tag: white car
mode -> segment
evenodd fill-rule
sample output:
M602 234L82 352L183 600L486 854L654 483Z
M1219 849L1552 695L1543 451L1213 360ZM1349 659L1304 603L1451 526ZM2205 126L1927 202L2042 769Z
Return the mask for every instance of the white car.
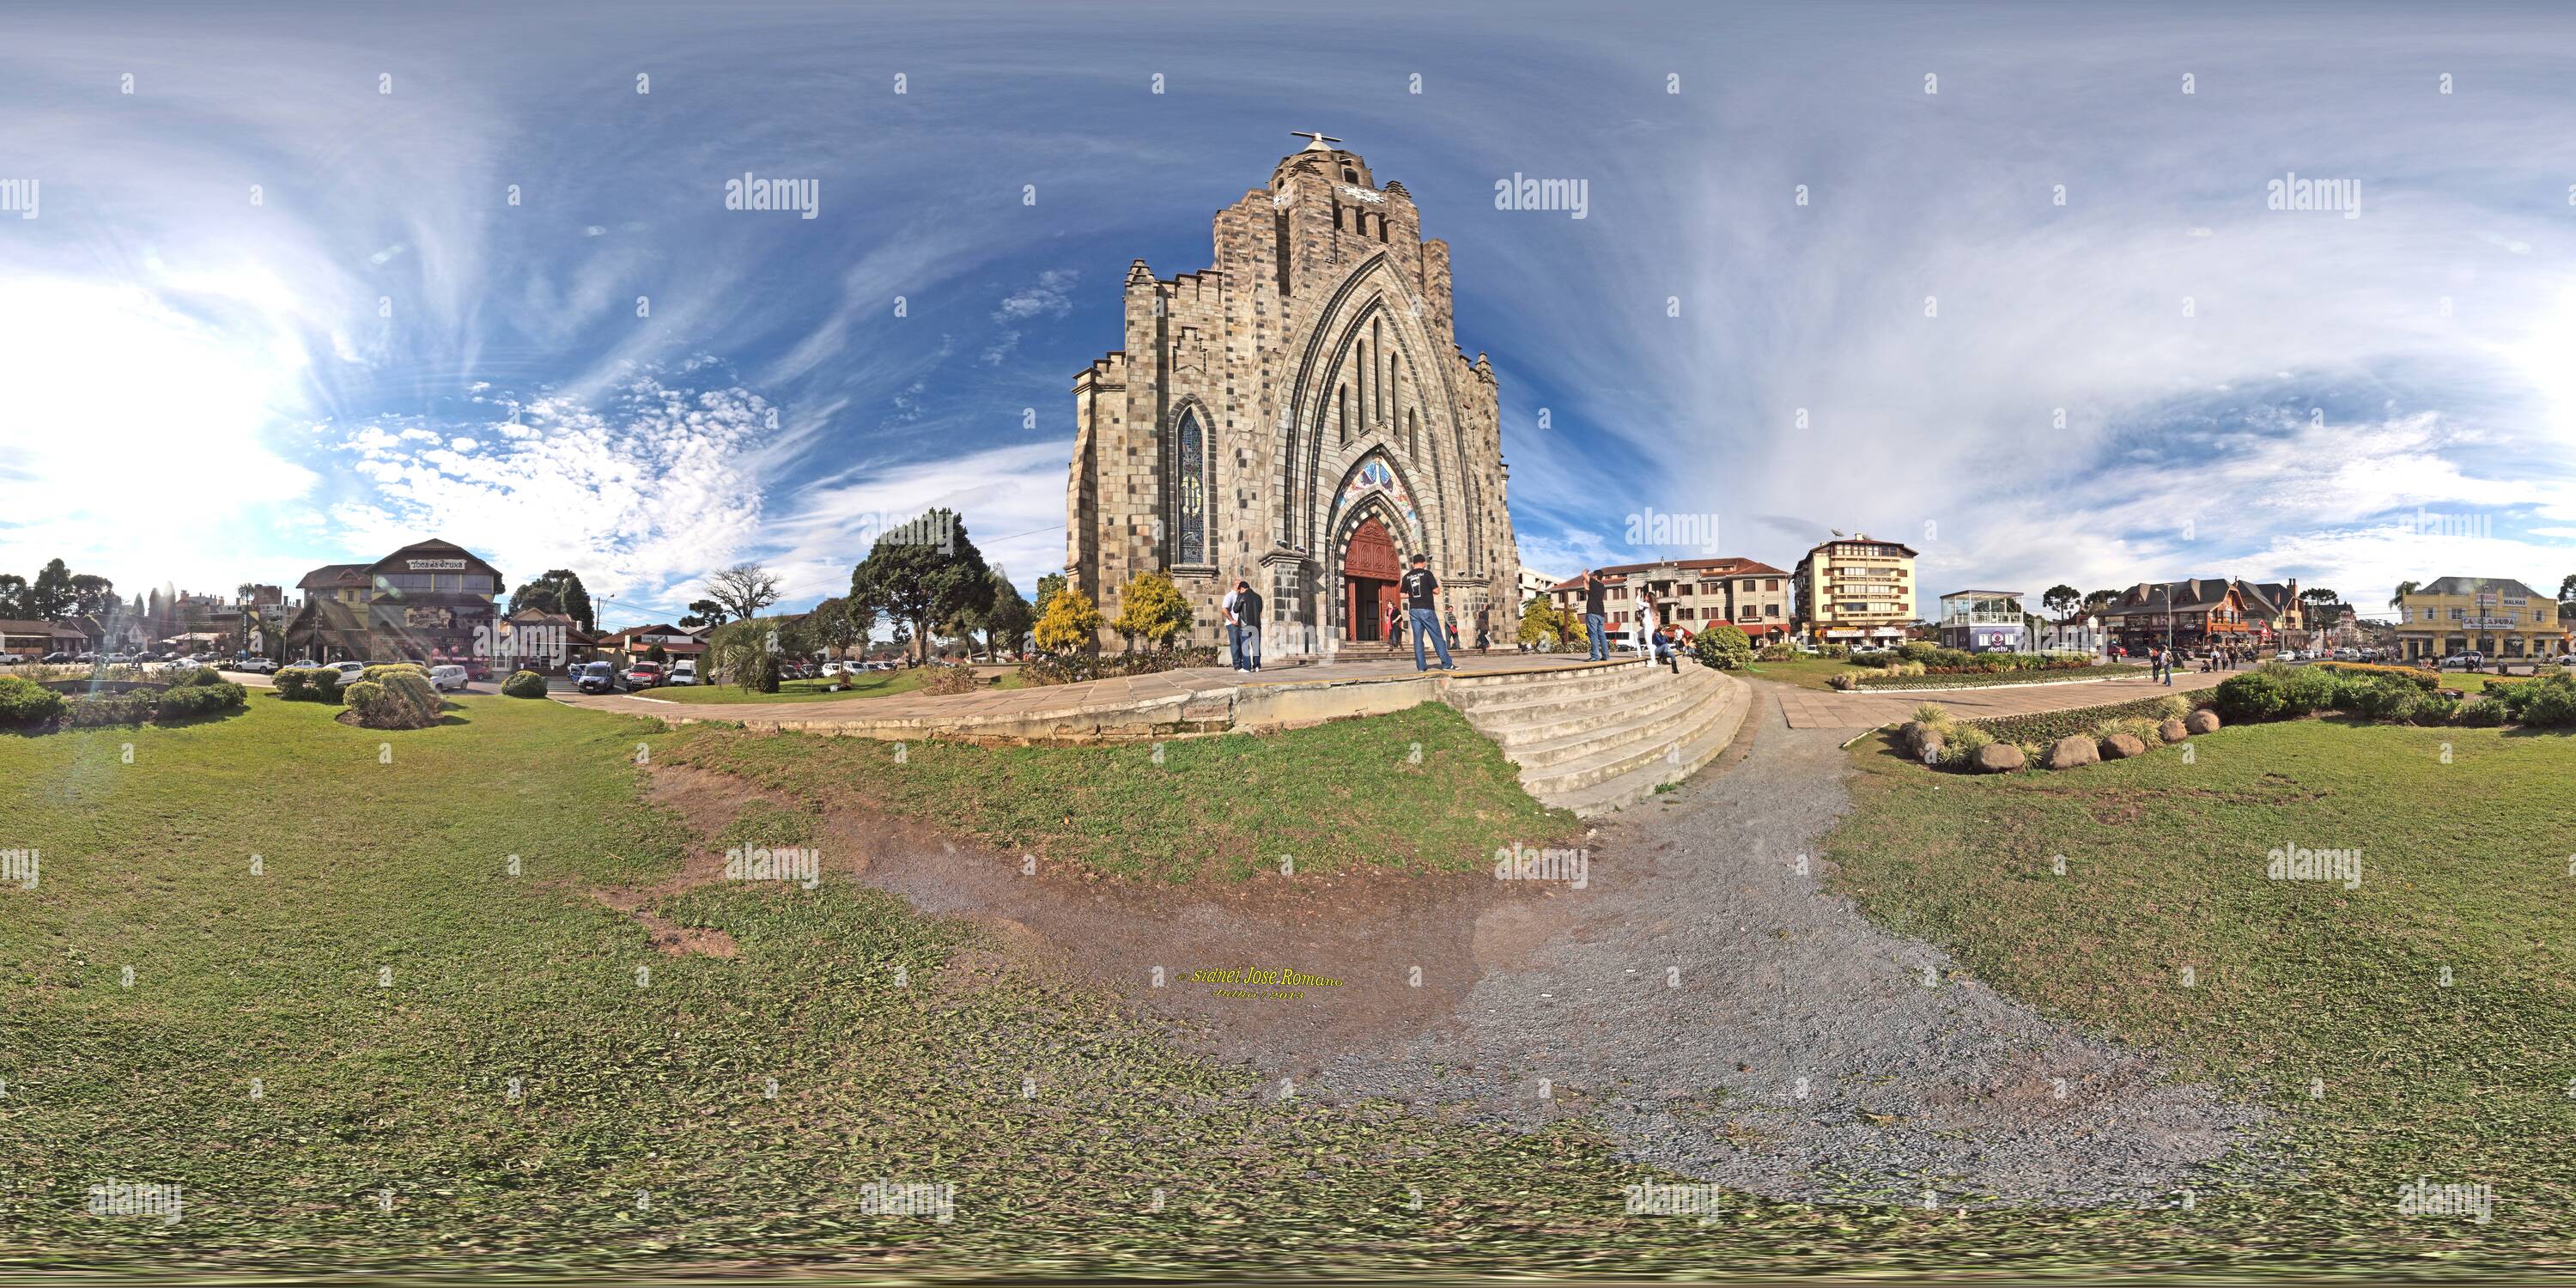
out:
M677 661L665 676L663 683L674 686L695 686L698 682L694 659Z
M433 689L441 691L464 691L468 686L470 676L465 667L458 665L438 665L430 668L429 676Z
M324 669L340 672L335 684L343 687L355 683L364 678L366 663L354 661L343 661L327 664Z

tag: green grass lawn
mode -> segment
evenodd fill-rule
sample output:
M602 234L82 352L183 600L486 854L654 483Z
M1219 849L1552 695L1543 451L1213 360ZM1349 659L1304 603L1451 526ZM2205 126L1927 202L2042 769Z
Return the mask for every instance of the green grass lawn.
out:
M1234 880L1277 869L1280 855L1291 856L1299 872L1321 874L1359 867L1444 871L1485 870L1497 845L1580 835L1571 814L1545 811L1520 788L1514 766L1448 706L1430 702L1403 712L1276 733L1095 746L988 747L944 742L892 742L696 725L679 730L663 753L666 763L716 770L820 806L855 807L914 817L999 848L1082 864L1100 872L1162 880Z
M2287 1117L2289 1176L2203 1206L2213 1236L2282 1245L2334 1240L2403 1257L2545 1255L2563 1267L2576 1238L2576 974L2576 737L2302 721L2228 729L2195 740L2192 764L2174 750L2067 773L1976 778L1925 773L1873 739L1856 749L1858 808L1827 842L1845 889L1889 927L1948 946L1975 975L2089 1028L2159 1047L2190 1078L2242 1079ZM2397 1186L2417 1177L2492 1184L2498 1204L2492 1226L2396 1214ZM2266 879L2270 850L2361 850L2359 886Z
M1849 662L1806 655L1802 654L1787 661L1752 663L1744 673L1757 678L1817 690L1830 690L1830 676L1855 669Z
M870 672L839 682L847 686L835 693L827 688L836 681L824 679L785 680L777 693L763 693L731 685L664 686L648 690L646 697L687 704L748 703L786 703L845 700L894 695L918 690L929 673L924 667L885 672ZM1003 690L1021 688L1023 676L1014 669L1000 676L989 688Z
M2322 1066L2333 1095L2312 1113L2285 1091L2309 1185L2207 1197L2197 1211L1954 1211L1793 1205L1732 1196L1713 1224L1623 1213L1624 1184L1675 1178L1613 1161L1608 1141L1572 1121L1529 1135L1378 1107L1330 1108L1239 1068L1186 1054L1106 997L995 961L974 927L922 917L836 873L816 888L728 882L655 898L651 912L733 937L735 958L668 957L588 889L666 880L691 845L797 833L781 806L707 839L641 802L638 751L771 774L802 739L724 738L547 702L465 697L435 729L384 734L334 724L337 709L255 695L249 713L199 724L0 737L0 846L41 851L40 888L0 890L0 1274L180 1268L194 1272L836 1266L856 1274L1458 1271L1644 1276L2311 1265L2371 1257L2416 1274L2564 1257L2570 1043L2563 948L2564 795L2530 790L2569 744L2459 730L2457 763L2432 770L2429 731L2389 730L2397 764L2356 770L2290 725L2204 738L2199 781L2156 783L2172 755L2096 768L2097 782L1873 776L1836 852L1876 911L1963 944L1980 969L2100 1023L2172 1043L2198 1071L2297 1079ZM1418 739L1433 773L1355 788L1342 821L1367 820L1366 792L1482 791L1430 710L1327 727L1289 754L1193 740L1125 769L1171 796L1224 785L1229 806L1264 810L1268 794L1331 807L1295 775L1369 770ZM2215 856L2178 801L2136 793L2208 790L2226 835L2334 827L2341 807L2374 831L2361 891L2244 889L2235 839ZM2381 1169L2495 1176L2505 1203L2490 1231L2380 1216ZM86 1187L112 1180L183 1185L179 1223L85 1214ZM883 1179L955 1185L952 1223L864 1213L860 1186ZM926 781L1016 773L1032 791L1081 785L1062 764L959 760L916 743ZM2208 956L2203 989L2148 1004L2149 951ZM2022 852L2060 837L2099 838L2058 886ZM1111 784L1080 805L1151 808L1149 788ZM883 781L862 759L818 762L813 777ZM960 815L975 826L1039 826L980 804ZM2460 972L2450 992L2424 982L2437 960ZM1180 826L1170 813L1141 816L1147 838Z

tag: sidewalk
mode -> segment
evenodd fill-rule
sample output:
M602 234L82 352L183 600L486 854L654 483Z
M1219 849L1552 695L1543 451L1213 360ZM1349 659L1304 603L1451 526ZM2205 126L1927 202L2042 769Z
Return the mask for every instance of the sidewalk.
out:
M2170 688L2142 677L2090 682L2001 685L1935 692L1903 691L1884 693L1821 691L1775 685L1783 715L1792 729L1864 729L1908 719L1919 704L1936 703L1965 720L2117 704L2207 688L2244 671L2178 671Z

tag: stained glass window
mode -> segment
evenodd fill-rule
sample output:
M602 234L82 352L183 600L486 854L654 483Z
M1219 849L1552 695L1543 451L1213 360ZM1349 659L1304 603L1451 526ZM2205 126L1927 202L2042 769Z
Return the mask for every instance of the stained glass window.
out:
M1205 562L1205 510L1204 449L1201 430L1193 412L1184 411L1180 426L1177 455L1179 530L1178 562L1186 566Z

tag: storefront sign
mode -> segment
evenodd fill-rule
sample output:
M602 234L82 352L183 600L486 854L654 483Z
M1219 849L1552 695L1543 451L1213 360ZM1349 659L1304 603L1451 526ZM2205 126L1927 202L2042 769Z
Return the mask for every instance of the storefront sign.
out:
M412 571L462 571L468 568L468 561L461 559L427 559L415 558L407 561L408 568Z

